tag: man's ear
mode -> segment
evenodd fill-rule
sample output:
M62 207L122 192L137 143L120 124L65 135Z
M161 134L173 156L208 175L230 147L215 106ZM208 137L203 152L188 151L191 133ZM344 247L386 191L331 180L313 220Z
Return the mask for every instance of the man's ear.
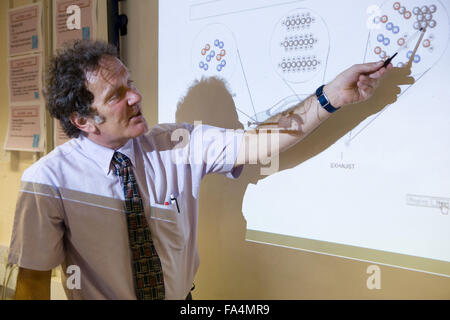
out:
M86 133L95 133L99 130L98 129L95 125L93 120L84 116L80 116L79 114L75 112L70 116L70 120L72 124L80 130Z

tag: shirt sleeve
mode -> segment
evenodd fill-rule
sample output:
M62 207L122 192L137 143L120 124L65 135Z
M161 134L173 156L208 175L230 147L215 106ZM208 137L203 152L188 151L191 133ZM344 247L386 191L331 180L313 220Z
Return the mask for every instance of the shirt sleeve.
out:
M227 177L237 179L240 175L244 166L235 167L235 165L244 134L243 130L226 129L205 125L198 125L193 128L190 136L189 145L190 155L189 153L190 162L194 172L194 175L198 175L202 178L208 174L214 173L225 174Z
M8 259L10 263L16 264L23 268L42 271L51 270L63 262L65 256L64 251L63 239L65 227L64 223L62 202L57 190L54 186L36 182L24 181L22 177L21 185L16 206L12 236Z

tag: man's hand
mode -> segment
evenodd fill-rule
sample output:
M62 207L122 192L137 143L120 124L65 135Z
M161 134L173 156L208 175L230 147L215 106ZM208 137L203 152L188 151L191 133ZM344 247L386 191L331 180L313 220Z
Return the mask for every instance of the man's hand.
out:
M324 92L334 107L340 107L351 104L359 103L369 99L374 93L378 85L381 78L385 73L387 69L391 69L393 65L389 64L387 68L382 68L384 61L379 62L354 65L340 74L331 82L324 87Z

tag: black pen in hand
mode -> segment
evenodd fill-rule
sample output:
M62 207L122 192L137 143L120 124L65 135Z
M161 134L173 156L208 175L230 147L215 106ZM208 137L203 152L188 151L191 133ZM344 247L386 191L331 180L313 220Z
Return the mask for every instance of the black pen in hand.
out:
M397 51L394 55L385 61L382 67L386 68L393 59L398 53Z
M421 32L421 36L420 36L418 41L417 42L414 51L413 49L414 54L416 52L418 47L421 42L426 31L426 29L424 28L420 28L417 33L416 33L403 45L402 45L394 55L385 61L382 67L386 68L393 59L399 52L400 51L406 47L407 47L409 41L410 43L411 39L416 38L413 36Z

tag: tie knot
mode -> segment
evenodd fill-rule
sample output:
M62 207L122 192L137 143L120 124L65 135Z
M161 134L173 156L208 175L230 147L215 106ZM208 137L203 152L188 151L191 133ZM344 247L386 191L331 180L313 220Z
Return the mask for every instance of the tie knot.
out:
M128 167L131 167L131 162L129 158L125 155L119 152L115 152L113 156L112 162L116 170L116 172L124 169Z

